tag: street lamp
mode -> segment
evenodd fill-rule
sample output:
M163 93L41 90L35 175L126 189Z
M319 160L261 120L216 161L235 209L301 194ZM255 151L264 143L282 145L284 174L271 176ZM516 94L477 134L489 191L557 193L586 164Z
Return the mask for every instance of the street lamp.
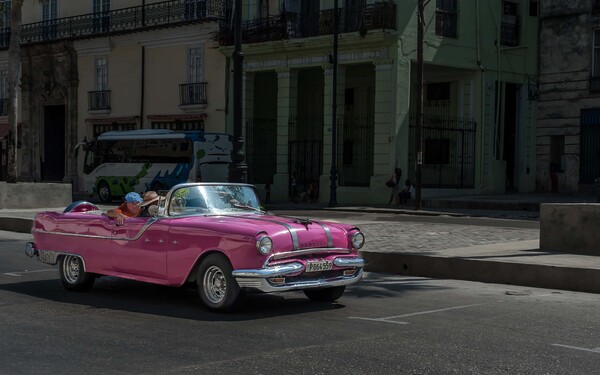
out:
M231 162L229 165L229 182L247 182L247 166L245 162L245 155L243 149L244 142L242 134L242 112L243 72L242 35L242 11L241 0L234 0L234 41L233 64L234 68L233 79L233 142L231 156Z
M330 175L331 184L330 187L330 192L329 207L333 207L337 206L337 193L336 189L337 183L337 109L337 87L338 53L339 14L338 9L338 0L334 0L333 33L333 55L332 59L333 67L333 78L332 101L332 155Z

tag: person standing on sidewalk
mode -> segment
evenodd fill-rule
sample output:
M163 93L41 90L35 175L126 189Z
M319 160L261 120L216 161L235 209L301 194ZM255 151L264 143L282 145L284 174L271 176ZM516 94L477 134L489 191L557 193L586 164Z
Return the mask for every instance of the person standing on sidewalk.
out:
M389 180L385 182L387 187L391 188L390 197L389 195L388 205L392 206L392 205L400 203L398 201L398 192L402 174L402 170L399 168L395 168L393 173Z

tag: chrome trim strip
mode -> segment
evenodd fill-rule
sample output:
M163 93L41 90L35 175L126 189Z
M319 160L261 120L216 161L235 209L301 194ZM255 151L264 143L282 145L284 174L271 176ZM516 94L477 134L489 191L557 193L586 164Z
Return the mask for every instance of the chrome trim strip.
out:
M259 221L268 222L278 224L284 226L289 232L292 238L293 246L294 249L299 249L299 242L297 234L292 226L291 226L286 223L279 221L267 219L256 217L244 216L244 219L254 220ZM231 216L229 215L223 215L226 216Z
M358 267L362 268L365 264L364 259L360 258L335 258L333 262L335 266L342 267Z
M256 290L267 293L294 290L331 287L349 285L356 283L363 277L363 269L359 268L355 274L350 276L342 276L326 279L311 280L280 284L270 284L267 279L245 278L236 278L236 281L242 289Z
M32 229L32 232L47 234L59 235L75 237L91 238L100 239L120 240L127 241L135 241L139 239L148 228L151 225L161 219L157 217L158 218L151 218L140 230L135 237L119 237L105 236L95 235L81 234L58 232L53 232L37 229Z
M328 247L333 247L333 241L330 230L328 226L320 222L316 221L316 223L322 227L326 235L328 243ZM313 223L315 223L314 221Z
M270 256L267 260L266 264L272 260L284 259L301 255L305 255L315 253L351 253L352 251L351 249L343 248L308 248L310 249L305 249L286 252L275 253Z
M259 269L236 270L232 271L233 277L252 278L268 278L278 276L284 276L284 275L297 273L303 270L304 266L300 263L294 262L296 263L292 263Z

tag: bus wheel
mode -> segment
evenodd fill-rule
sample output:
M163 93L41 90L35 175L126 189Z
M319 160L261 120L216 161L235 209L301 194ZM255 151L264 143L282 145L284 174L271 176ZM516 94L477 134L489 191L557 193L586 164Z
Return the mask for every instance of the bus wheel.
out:
M103 181L98 184L97 189L99 200L103 203L108 203L110 202L112 198L109 186L106 182Z

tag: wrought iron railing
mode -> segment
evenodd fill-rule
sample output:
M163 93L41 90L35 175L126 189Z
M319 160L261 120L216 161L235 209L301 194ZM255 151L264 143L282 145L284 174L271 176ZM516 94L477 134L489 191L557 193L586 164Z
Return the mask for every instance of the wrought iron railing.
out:
M334 9L325 9L316 14L301 17L295 13L285 12L269 17L245 21L242 27L242 38L244 43L253 43L289 39L301 38L333 34ZM355 32L365 33L370 30L385 29L396 30L396 4L391 2L380 2L376 4L339 8L339 29L340 33ZM224 45L232 45L234 40L233 35L233 25L221 22L220 43Z
M422 122L422 141L423 163L421 170L421 183L424 188L473 188L475 183L475 169L476 123L473 119L466 117L458 117L442 115L432 115L424 114ZM416 128L414 115L411 116L409 143L408 177L411 181L415 182Z
M512 47L520 45L520 28L519 23L517 18L514 22L510 22L502 21L501 24L501 46L507 46Z
M23 45L52 41L76 39L128 33L152 28L167 27L176 25L223 19L227 0L173 0L139 6L62 18L23 25L21 31L21 41ZM10 33L10 28L0 29L0 48L8 48Z
M4 116L8 115L8 98L4 98L0 99L0 116Z
M107 110L111 109L110 98L110 90L103 90L99 91L92 91L88 92L88 110Z
M202 83L181 84L179 85L180 91L180 105L206 104L207 104L206 88L207 82L200 82Z

